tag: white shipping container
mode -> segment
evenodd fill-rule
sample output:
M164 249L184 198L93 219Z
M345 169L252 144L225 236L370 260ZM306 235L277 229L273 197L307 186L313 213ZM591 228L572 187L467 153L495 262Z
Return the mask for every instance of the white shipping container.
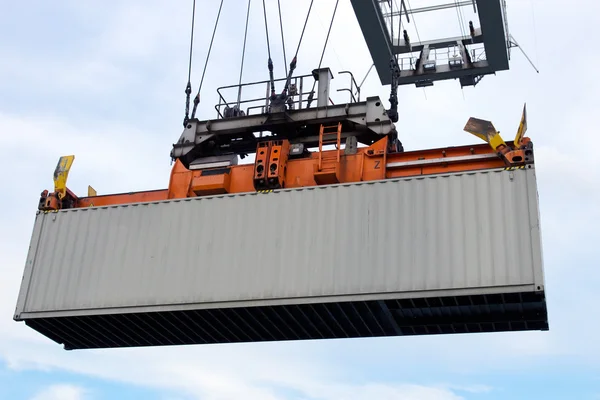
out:
M491 170L275 191L267 194L253 193L194 198L150 203L64 210L37 215L14 317L70 349L84 348L373 336L548 329L546 309L535 168L516 170Z

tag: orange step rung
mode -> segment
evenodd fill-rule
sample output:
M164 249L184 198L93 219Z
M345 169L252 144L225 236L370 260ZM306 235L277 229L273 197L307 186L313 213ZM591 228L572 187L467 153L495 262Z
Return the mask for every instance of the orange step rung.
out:
M336 126L329 126L321 125L319 132L319 148L318 167L318 171L322 171L323 150L322 148L324 144L329 144L335 143L337 152L336 157L338 163L340 161L341 139L341 134L342 126L339 122ZM336 129L336 132L327 132L327 134L332 134L337 133L337 137L334 139L325 140L323 136L325 135L325 129Z

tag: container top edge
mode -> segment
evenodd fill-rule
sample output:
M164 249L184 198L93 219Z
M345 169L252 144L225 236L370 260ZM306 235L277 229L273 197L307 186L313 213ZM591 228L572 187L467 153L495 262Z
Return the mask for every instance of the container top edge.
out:
M255 192L246 192L195 197L172 199L143 202L117 204L91 207L66 209L55 211L38 211L37 214L52 214L113 208L143 206L153 204L184 202L248 196L256 196L268 194L274 194L297 191L304 191L333 189L341 187L373 185L387 183L393 183L403 181L434 179L453 176L492 173L496 173L508 171L516 172L518 171L535 170L535 165L529 165L527 169L522 169L498 168L474 170L469 171L451 172L426 175L419 175L407 177L381 179L377 180L341 183L328 185L287 188L273 190L267 193Z

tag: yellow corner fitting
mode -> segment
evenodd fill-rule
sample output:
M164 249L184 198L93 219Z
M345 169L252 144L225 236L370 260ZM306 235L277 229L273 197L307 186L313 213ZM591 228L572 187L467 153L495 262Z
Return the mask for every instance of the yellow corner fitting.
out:
M71 167L75 157L73 154L68 156L63 156L60 158L54 173L54 191L58 194L59 199L63 199L66 195L66 184L68 176L69 171Z

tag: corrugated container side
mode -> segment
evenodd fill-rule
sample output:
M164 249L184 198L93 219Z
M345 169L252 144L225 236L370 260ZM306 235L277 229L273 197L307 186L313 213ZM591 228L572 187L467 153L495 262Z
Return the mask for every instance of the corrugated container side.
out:
M21 313L129 307L313 297L503 287L543 284L534 170L480 172L279 191L268 194L251 194L189 199L154 203L70 210L38 215L22 291Z

